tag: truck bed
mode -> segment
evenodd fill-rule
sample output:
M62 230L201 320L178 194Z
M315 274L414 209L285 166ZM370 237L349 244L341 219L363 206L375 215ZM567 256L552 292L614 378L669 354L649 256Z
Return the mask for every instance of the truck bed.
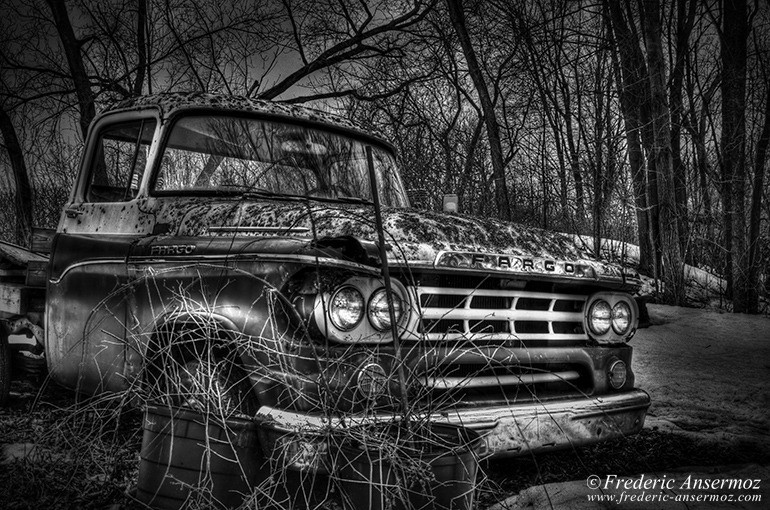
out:
M31 312L41 311L44 303L46 273L48 264L48 256L5 241L0 241L0 317L6 316L21 315Z

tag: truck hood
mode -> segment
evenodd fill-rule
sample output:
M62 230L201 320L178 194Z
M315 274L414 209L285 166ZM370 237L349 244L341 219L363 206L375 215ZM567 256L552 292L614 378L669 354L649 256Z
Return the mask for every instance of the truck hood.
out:
M509 272L537 272L558 275L634 280L639 277L634 271L598 260L572 236L517 224L456 214L447 214L411 209L383 209L383 222L389 262L394 263L407 263L412 266L447 267ZM197 198L162 204L156 217L156 224L165 224L164 230L171 235L188 237L203 236L276 236L317 239L351 236L363 242L377 241L373 206L315 202L262 201L258 202L209 201ZM578 270L587 274L574 274Z

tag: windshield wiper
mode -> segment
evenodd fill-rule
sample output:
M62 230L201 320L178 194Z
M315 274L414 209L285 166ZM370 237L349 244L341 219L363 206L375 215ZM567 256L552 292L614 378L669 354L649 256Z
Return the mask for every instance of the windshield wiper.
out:
M370 200L358 197L344 196L325 198L325 200L343 202L343 203L360 204L369 205L373 205L373 202Z
M304 198L297 195L289 195L270 191L263 189L252 189L240 188L233 186L226 186L213 189L205 190L197 190L198 193L211 194L218 196L238 197L248 199L273 199L286 198L293 199Z
M309 200L327 202L335 202L370 205L374 204L369 200L357 197L344 196L334 197L310 196L294 194L279 193L261 189L257 189L242 192L241 196L248 199L256 199L260 198L267 199L286 199L294 201Z
M241 195L243 198L250 199L266 198L267 199L278 199L301 200L305 198L304 196L300 195L289 194L274 192L268 190L260 189L251 190L242 192Z

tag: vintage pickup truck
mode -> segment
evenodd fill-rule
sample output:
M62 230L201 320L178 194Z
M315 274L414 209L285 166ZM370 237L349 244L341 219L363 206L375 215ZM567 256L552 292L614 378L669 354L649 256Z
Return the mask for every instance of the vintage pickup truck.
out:
M165 94L125 100L97 117L89 131L80 172L51 243L49 259L5 244L7 271L37 271L30 281L4 284L0 346L8 360L8 340L24 334L32 338L27 359L43 353L48 372L55 381L84 395L131 392L143 399L222 410L257 419L284 433L282 447L306 452L313 427L336 427L406 412L477 429L493 455L515 455L588 444L640 432L650 403L647 393L634 387L631 345L640 314L632 295L641 284L635 271L597 260L568 236L499 221L410 208L392 147L380 137L342 118L298 106L211 94ZM385 250L378 250L370 171L379 190ZM381 269L387 262L392 279L392 299L388 301ZM298 467L307 460L313 456L296 455ZM292 430L304 444L292 445ZM394 329L400 352L394 352Z

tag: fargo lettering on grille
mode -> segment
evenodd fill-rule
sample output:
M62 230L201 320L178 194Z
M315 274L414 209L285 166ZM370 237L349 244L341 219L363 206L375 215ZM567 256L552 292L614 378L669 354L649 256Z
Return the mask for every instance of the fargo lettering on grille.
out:
M521 257L512 255L446 251L442 251L438 254L434 263L435 266L473 269L495 270L528 273L542 273L559 274L580 277L587 277L594 276L594 270L589 266L576 263L560 261L546 258Z

